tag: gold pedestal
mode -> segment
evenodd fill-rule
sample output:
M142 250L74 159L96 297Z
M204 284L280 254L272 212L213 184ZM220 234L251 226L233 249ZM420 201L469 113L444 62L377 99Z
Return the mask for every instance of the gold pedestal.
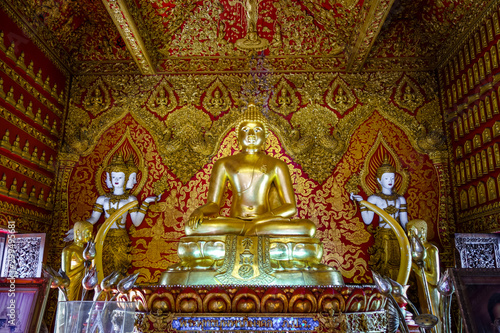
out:
M159 284L166 285L212 285L216 284L251 285L344 285L343 279L340 273L333 268L320 263L323 251L322 243L317 239L306 237L283 237L226 235L222 236L185 237L180 240L178 251L181 262L168 268L161 276Z

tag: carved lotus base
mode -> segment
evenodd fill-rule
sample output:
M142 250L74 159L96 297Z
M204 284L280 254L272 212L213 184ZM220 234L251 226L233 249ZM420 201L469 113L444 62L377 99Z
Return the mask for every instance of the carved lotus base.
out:
M225 236L183 237L179 243L178 252L181 262L168 268L161 276L159 284L164 285L203 285L226 284L251 285L344 285L343 279L340 273L333 268L320 263L323 251L322 243L317 239L305 237L289 237L243 236L227 235Z
M386 332L387 316L384 310L386 300L374 286L340 286L336 287L296 286L229 286L149 286L135 287L126 294L119 295L117 300L134 301L140 313L137 328L138 332L180 332L184 331L251 332L263 331L286 332Z

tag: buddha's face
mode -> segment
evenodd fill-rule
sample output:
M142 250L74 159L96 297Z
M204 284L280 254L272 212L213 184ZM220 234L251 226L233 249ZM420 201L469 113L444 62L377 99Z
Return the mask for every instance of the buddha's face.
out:
M246 121L240 124L240 128L238 134L238 140L243 149L247 148L248 149L258 149L262 148L263 144L264 144L266 139L264 126L259 122L250 121Z
M382 174L381 178L377 179L382 188L387 189L391 189L394 187L395 181L395 174L393 173L385 173L383 174Z
M123 188L125 184L125 173L123 172L111 172L111 178L112 186L115 188Z
M79 225L77 226L75 226L75 233L74 237L76 242L82 243L86 243L87 242L91 239L92 235L92 229L88 227Z
M410 236L413 234L420 238L421 240L421 241L425 242L427 239L427 230L425 227L421 226L414 225L409 228L409 232Z

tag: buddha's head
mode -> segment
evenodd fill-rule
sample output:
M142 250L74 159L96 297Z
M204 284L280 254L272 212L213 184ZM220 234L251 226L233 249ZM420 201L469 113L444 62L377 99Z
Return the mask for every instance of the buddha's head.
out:
M427 239L427 234L428 226L426 220L417 219L416 220L412 220L407 223L406 228L410 238L412 234L416 234L422 241L426 241Z
M249 105L247 109L241 118L236 128L237 129L238 139L239 144L242 149L257 149L264 150L266 140L268 135L268 131L266 123L266 119L263 115L257 108L255 105Z
M74 224L73 228L74 232L74 241L77 243L87 243L92 237L93 226L90 222L86 221L79 221Z
M383 189L391 189L394 187L395 183L395 178L396 170L390 163L386 157L383 162L378 168L376 172L376 175L377 181Z

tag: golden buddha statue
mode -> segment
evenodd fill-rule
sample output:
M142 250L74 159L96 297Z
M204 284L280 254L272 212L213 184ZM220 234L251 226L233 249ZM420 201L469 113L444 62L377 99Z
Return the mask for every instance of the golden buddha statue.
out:
M210 179L207 203L195 209L185 224L186 237L180 240L178 251L181 262L169 268L160 279L160 284L214 284L214 276L200 275L200 281L185 281L181 275L175 276L174 271L210 270L221 274L215 276L215 283L236 283L245 284L250 281L268 283L275 280L272 271L305 270L326 272L327 278L326 284L343 284L342 276L336 270L320 263L322 252L322 246L318 239L314 238L316 227L312 221L292 218L297 212L295 198L288 166L282 161L268 155L263 151L268 133L265 118L254 105L250 105L236 127L238 139L241 151L235 155L224 157L215 162ZM219 216L227 181L232 188L232 202L229 216ZM234 263L235 259L240 262L235 264L240 268L246 266L243 270L260 271L264 277L258 278L255 274L246 280L243 275L229 272L228 266ZM269 255L267 265L255 269L257 256L264 257ZM301 282L287 280L286 276L276 276L277 281L282 284L289 283L296 284ZM303 283L322 283L317 278L313 277ZM265 249L257 247L265 243Z
M286 106L291 104L291 99L289 94L287 90L283 87L281 91L281 94L279 98L278 99L278 105L281 106Z
M214 108L222 108L224 105L224 100L221 96L221 92L217 89L216 91L215 89L213 96L210 100L210 105Z
M32 154L31 155L31 159L30 157L31 162L35 163L38 162L38 147L34 147Z
M375 243L369 250L370 256L369 264L372 270L396 280L398 275L400 260L399 244L396 236L388 223L380 217L374 233ZM407 206L405 198L394 191L396 169L390 163L386 157L376 172L376 179L380 186L380 191L368 197L367 201L372 204L382 209L402 225L403 230L408 222L407 211ZM361 207L361 215L363 220L366 225L371 225L374 218L374 212L365 207ZM364 198L360 195L351 194L351 200L361 201Z
M26 110L24 106L24 98L23 94L20 94L18 101L16 103L15 108L20 111L24 113Z
M21 155L22 153L22 151L20 147L20 139L19 135L17 135L11 147L11 151L14 153L18 155Z
M0 181L0 194L4 195L8 195L9 189L8 191L6 179L6 174L4 173L1 180Z
M9 150L11 149L10 138L10 133L8 129L5 132L5 133L0 144L0 146Z
M67 275L70 279L70 284L67 290L68 301L80 300L82 293L82 281L85 272L84 265L84 260L83 256L84 246L92 237L93 225L86 221L78 221L73 227L73 231L74 239L73 243L65 247L62 252L61 268Z
M19 195L19 199L26 201L29 199L29 196L27 192L27 184L25 180L21 188Z
M25 144L22 150L21 156L24 158L29 160L31 156L31 154L29 152L29 142L30 141L26 140Z
M45 197L44 190L42 187L38 196L37 205L37 206L42 207L46 206L45 205Z
M346 95L346 94L342 88L343 87L339 87L337 91L337 93L335 97L335 103L338 104L345 104L348 102L348 98Z
M29 103L26 109L25 115L26 114L29 118L33 119L34 118L33 109L33 105L32 101L29 101Z
M5 100L12 105L15 106L17 102L16 101L14 98L14 88L12 85L7 93Z
M229 234L253 236L260 235L280 235L314 237L316 230L315 224L308 220L294 220L290 219L296 214L296 204L290 176L287 165L283 162L266 154L263 150L268 132L264 116L253 107L249 107L248 111L237 126L238 138L242 151L235 155L222 158L214 164L210 180L208 196L206 204L196 209L191 215L185 227L186 235L225 235ZM229 217L219 216L225 185L228 180L233 190L232 203ZM272 207L275 202L280 202L280 206Z
M34 186L32 186L32 189L29 195L29 200L27 200L31 203L36 204L37 200L36 195L36 187Z
M408 236L411 238L414 235L419 238L425 250L425 256L423 260L423 269L426 278L427 286L424 285L424 280L422 276L422 270L414 261L412 264L412 269L416 275L418 288L418 295L422 310L425 313L430 313L438 317L440 316L439 306L441 295L438 290L437 287L440 277L440 267L439 252L438 248L427 240L427 232L428 226L426 221L417 219L409 221L407 225ZM427 300L426 294L423 288L428 288L430 300ZM439 325L435 327L440 332L440 327Z
M155 100L157 106L160 107L165 107L169 104L169 100L167 96L166 97L165 89L161 88L159 92L157 97Z

